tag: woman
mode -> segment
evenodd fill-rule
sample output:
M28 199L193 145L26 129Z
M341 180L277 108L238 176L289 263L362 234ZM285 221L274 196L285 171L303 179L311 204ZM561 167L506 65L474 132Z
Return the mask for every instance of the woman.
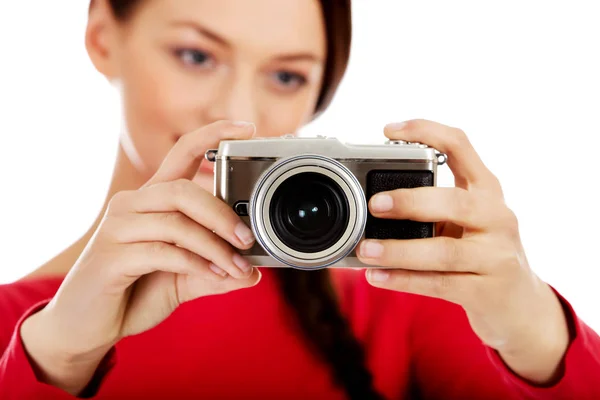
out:
M1 330L0 391L1 399L140 398L405 398L599 398L600 338L578 319L569 304L531 272L519 239L516 219L503 203L502 190L460 130L424 120L388 125L384 133L388 138L424 142L448 154L457 187L398 190L376 196L368 204L376 217L439 222L439 238L410 241L363 241L358 248L361 261L389 269L362 271L332 269L311 272L250 266L236 251L253 245L253 234L229 208L211 194L213 178L210 165L202 161L202 154L223 139L240 139L293 132L326 108L346 67L350 41L350 1L281 0L177 0L95 0L91 6L85 42L92 62L122 93L126 126L106 203L96 222L79 241L25 279L0 289Z

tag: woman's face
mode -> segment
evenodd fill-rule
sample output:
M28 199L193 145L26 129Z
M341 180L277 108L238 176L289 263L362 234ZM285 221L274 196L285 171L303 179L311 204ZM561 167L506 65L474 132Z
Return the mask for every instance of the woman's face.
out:
M145 175L153 174L179 137L209 123L223 119L251 121L257 125L257 136L276 136L295 131L311 118L320 92L326 54L325 28L319 1L315 0L142 0L131 18L121 23L114 21L104 5L105 30L107 51L105 73L121 90L126 128L122 142L126 152L136 167Z

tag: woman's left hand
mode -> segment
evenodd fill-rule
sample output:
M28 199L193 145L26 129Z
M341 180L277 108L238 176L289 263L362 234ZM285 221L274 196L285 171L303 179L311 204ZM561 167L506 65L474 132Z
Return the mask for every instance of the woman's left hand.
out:
M394 190L377 194L369 201L370 212L377 218L412 220L437 223L437 237L413 240L365 240L360 244L358 255L362 262L387 268L366 270L368 282L377 287L435 297L459 304L464 308L472 328L485 344L497 350L508 365L521 376L537 383L546 383L554 379L569 341L568 327L562 307L556 295L529 267L519 235L517 219L505 203L499 181L485 166L462 130L426 120L413 120L400 124L391 124L385 127L385 135L391 139L425 143L448 156L448 164L455 177L455 188L427 187Z

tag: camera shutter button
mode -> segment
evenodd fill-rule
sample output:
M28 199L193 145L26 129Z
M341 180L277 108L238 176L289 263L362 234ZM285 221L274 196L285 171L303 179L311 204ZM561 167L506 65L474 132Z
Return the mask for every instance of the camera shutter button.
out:
M408 142L401 140L388 140L384 143L390 145L403 145L408 143Z

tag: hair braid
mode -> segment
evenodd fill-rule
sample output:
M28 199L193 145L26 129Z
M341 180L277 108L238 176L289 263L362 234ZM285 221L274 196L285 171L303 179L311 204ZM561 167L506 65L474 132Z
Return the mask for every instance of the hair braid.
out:
M323 360L331 366L334 381L345 390L350 399L370 400L383 398L373 388L371 374L365 366L365 358L362 346L354 336L346 319L341 313L338 303L330 278L329 270L325 269L313 271L302 271L289 268L277 268L276 275L279 281L282 294L289 306L294 309L300 329L309 342L309 346L314 347Z

